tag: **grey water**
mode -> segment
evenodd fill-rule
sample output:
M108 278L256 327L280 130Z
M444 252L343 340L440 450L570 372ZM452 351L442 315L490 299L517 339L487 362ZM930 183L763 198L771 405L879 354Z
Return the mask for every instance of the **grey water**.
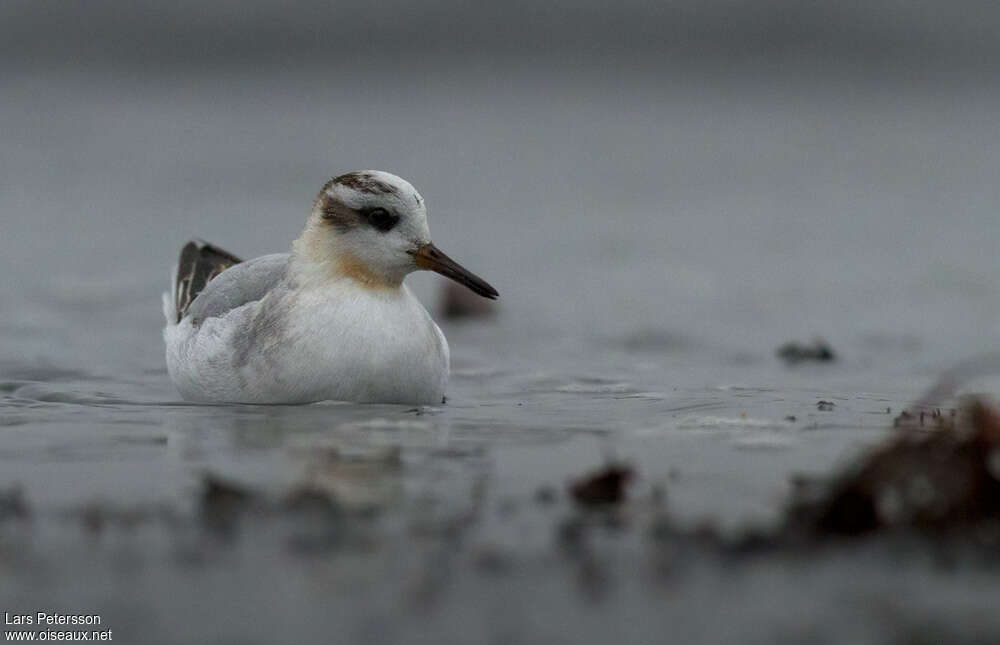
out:
M682 533L709 526L729 536L778 523L796 474L827 474L889 433L894 415L956 361L992 351L1000 337L1000 183L1000 88L985 71L892 71L757 61L742 68L628 58L538 60L504 51L495 58L336 59L300 53L200 67L185 59L127 61L143 44L131 34L121 56L105 60L79 35L80 58L19 60L0 79L0 492L0 606L11 612L97 613L124 643L416 642L983 642L1000 638L998 571L960 558L945 565L933 550L868 543L804 555L769 555L736 561L690 540L665 538L656 528L666 521ZM198 236L245 257L285 250L298 234L316 192L329 176L360 168L382 168L407 178L423 193L436 245L496 286L502 295L495 318L440 322L453 350L448 403L432 407L324 403L300 407L185 405L164 369L160 301L181 244ZM630 462L638 475L621 510L598 521L578 510L566 494L567 483L611 460ZM204 478L209 474L253 493L261 507L221 529L206 524ZM298 519L273 509L304 484L324 491L337 507L332 517ZM774 355L781 343L826 339L839 355L834 363L787 366ZM438 315L441 277L422 274L407 279L433 314ZM996 393L998 379L982 379L969 387Z

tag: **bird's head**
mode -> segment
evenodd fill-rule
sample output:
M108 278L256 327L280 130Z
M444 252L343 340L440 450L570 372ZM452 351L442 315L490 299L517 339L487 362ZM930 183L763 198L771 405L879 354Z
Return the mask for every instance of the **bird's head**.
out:
M483 297L494 299L499 295L493 287L452 260L432 244L428 227L424 200L412 185L400 177L382 171L366 170L344 174L330 180L316 197L306 229L295 245L294 252L297 260L327 276L351 278L371 288L399 287L405 275L420 269L435 271L467 287Z

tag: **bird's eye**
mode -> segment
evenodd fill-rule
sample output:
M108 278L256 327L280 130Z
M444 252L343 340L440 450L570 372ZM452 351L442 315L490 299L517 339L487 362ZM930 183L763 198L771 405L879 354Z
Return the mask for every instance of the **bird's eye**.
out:
M370 224L379 231L386 232L392 229L398 223L399 217L390 213L386 210L382 208L374 208L365 212L365 216Z

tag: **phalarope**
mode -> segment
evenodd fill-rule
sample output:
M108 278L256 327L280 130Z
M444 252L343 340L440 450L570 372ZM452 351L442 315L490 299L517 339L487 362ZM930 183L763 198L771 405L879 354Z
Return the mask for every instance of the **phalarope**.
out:
M455 262L431 244L423 199L409 182L382 171L358 171L330 179L317 196L303 233L293 244L291 253L266 255L246 262L205 242L190 242L183 248L170 292L164 294L166 358L169 373L184 399L213 402L270 403L302 403L326 400L431 404L442 403L449 372L449 347L441 330L403 282L406 275L418 269L435 270L490 300L499 296L493 287Z

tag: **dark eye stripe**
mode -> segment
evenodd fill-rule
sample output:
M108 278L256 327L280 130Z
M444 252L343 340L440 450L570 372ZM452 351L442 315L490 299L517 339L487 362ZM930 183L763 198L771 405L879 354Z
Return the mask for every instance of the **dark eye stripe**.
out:
M382 232L387 232L396 226L399 220L399 216L390 213L382 208L375 208L364 211L364 215L369 224L376 229Z

